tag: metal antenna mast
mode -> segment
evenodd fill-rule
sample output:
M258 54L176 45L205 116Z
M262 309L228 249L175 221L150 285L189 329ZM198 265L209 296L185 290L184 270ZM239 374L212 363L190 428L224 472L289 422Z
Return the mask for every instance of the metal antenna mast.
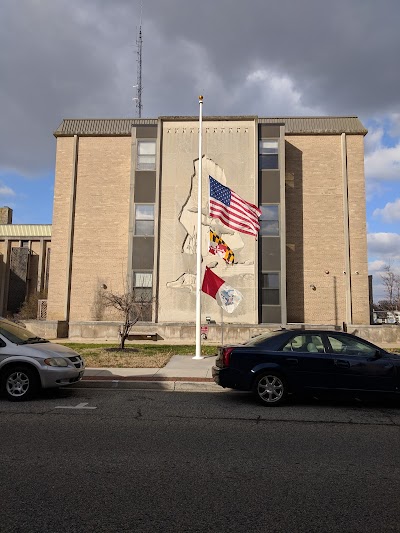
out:
M137 51L137 86L136 84L137 92L137 97L135 98L138 117L141 118L142 110L143 106L142 105L142 13L143 3L141 0L140 20L139 31L138 36L136 41Z

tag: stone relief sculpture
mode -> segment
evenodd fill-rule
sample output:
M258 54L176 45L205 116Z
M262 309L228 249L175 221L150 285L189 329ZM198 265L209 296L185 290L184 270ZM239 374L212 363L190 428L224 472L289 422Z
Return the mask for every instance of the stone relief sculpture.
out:
M254 278L254 261L245 260L241 259L241 251L245 248L241 233L226 227L221 221L210 218L208 214L208 191L209 183L208 176L210 175L223 184L227 186L225 172L221 167L209 158L203 155L202 166L203 173L202 186L202 242L201 249L203 263L210 268L214 269L215 273L224 279L238 275ZM175 280L167 282L166 287L184 289L195 292L196 288L196 271L197 233L198 159L194 162L194 172L191 177L190 189L187 197L178 216L179 221L185 229L186 235L182 243L181 251L184 256L185 271ZM209 228L216 232L229 246L235 255L234 265L227 265L222 257L212 255L209 251Z

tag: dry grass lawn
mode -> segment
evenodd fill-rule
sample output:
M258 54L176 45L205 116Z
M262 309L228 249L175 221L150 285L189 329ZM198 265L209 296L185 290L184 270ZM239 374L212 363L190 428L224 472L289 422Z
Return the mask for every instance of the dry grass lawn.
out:
M195 353L195 346L145 345L134 345L130 344L123 350L119 350L117 345L69 343L64 344L80 354L84 359L87 367L96 368L102 367L107 368L117 367L118 368L163 368L174 354L193 356ZM216 348L211 346L202 346L202 355L212 355L216 354Z

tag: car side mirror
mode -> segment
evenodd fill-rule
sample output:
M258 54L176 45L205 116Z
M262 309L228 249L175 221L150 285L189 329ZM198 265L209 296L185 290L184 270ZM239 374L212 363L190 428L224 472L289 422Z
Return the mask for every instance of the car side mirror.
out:
M381 351L377 349L375 352L374 357L376 359L377 359L381 358L383 354L382 353Z

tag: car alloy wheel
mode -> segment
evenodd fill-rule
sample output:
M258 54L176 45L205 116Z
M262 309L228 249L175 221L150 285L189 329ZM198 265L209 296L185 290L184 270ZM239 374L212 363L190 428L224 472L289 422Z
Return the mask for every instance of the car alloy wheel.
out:
M17 367L13 367L6 371L3 378L3 384L2 388L9 400L14 401L22 401L30 398L37 388L37 377L33 369L22 366Z
M282 378L276 374L271 372L260 375L256 380L254 391L259 401L264 405L277 406L284 402L286 395L286 386Z

